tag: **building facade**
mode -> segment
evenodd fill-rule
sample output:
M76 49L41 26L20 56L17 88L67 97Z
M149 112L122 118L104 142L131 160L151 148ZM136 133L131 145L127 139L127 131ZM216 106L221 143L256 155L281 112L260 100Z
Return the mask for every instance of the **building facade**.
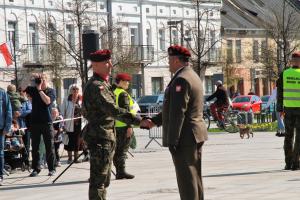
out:
M170 81L171 75L168 69L167 48L173 44L183 44L193 50L196 46L194 31L197 26L197 15L195 4L190 1L170 0L112 0L78 1L83 3L77 4L77 0L21 0L0 0L0 43L11 41L15 44L16 60L16 65L19 82L26 81L31 71L47 71L52 79L61 99L67 94L69 86L74 83L81 84L76 57L79 50L80 53L80 33L93 30L99 33L99 48L113 48L115 56L114 64L118 65L117 55L123 54L122 50L130 48L130 53L134 55L133 64L139 66L133 73L132 93L134 97L159 93L164 91L168 82ZM220 16L221 0L200 1L198 12L204 16L201 20L201 31L204 49L211 49L203 56L202 60L207 62L211 61L215 63L219 56L219 51L221 47L220 30ZM212 77L216 73L222 74L221 66L213 65L217 67L208 68L204 86L207 93L211 93L216 77ZM0 66L0 80L3 87L15 79L14 65L8 67ZM57 49L53 42L53 37L64 46ZM79 7L82 11L81 15L74 11ZM80 26L78 25L77 16L82 20Z

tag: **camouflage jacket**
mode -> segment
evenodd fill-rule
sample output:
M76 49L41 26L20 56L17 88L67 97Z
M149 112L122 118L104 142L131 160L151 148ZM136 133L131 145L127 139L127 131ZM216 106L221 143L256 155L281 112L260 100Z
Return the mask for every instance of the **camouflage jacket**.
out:
M105 81L99 76L95 73L87 83L84 89L83 96L83 105L82 103L83 110L83 116L87 119L88 123L86 127L84 128L83 133L84 140L88 143L97 143L98 140L105 139L115 141L115 132L114 128L116 119L124 122L130 124L139 125L141 119L132 115L132 114L125 109L117 107L115 101L115 96L112 89L111 85Z

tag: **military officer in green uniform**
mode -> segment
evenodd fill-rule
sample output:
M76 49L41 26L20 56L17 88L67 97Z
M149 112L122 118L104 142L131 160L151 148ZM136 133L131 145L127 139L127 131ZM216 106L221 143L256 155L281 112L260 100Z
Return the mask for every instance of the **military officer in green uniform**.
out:
M285 129L285 134L284 147L286 170L299 170L299 163L300 141L300 51L292 53L291 63L291 67L282 72L277 82L278 93L277 94L277 111L281 113L281 117L285 116L284 117ZM294 139L294 130L296 127L296 131L295 142Z
M139 125L141 121L141 118L136 117L125 109L117 107L115 103L115 96L108 81L112 69L111 56L111 52L108 50L99 50L90 54L90 58L93 71L93 76L88 81L84 89L83 96L83 114L89 123L83 128L83 137L90 151L90 173L89 196L89 200L106 200L106 189L110 183L111 165L116 144L115 125L115 118L129 124Z
M176 45L168 48L169 62L169 69L174 75L166 89L164 99L162 112L152 119L155 125L163 125L163 146L168 147L172 157L175 168L178 186L181 200L204 200L201 169L202 147L207 138L207 130L203 118L203 91L202 82L199 77L189 65L189 59L191 56L189 50L181 46Z
M117 120L116 123L116 148L113 160L113 162L116 168L116 179L133 179L134 175L127 173L125 169L125 161L127 157L127 152L129 148L130 142L133 132L133 125L122 122ZM128 89L131 78L130 74L124 73L120 73L116 75L115 81L116 83L116 88L114 91L116 98L116 104L118 107L123 108L135 115L137 114L137 110L135 109L133 100L126 90Z

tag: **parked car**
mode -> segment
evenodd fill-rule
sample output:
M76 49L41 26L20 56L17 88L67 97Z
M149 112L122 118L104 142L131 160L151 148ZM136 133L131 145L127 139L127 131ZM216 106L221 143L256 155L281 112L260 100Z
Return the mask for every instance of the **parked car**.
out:
M149 113L156 112L162 111L161 110L163 104L164 94L159 94L157 95L149 95L143 96L140 98L139 98L137 102L140 108L142 115L144 114L145 115Z
M270 95L266 95L261 97L262 103L262 110L265 110L266 108L267 102L269 101ZM272 103L268 109L267 107L267 111L271 112L270 113L274 112L276 107L276 103Z
M249 112L253 112L256 113L261 111L261 106L262 102L260 98L261 97L259 97L255 95L242 95L234 98L232 102L232 108L233 110L237 110Z

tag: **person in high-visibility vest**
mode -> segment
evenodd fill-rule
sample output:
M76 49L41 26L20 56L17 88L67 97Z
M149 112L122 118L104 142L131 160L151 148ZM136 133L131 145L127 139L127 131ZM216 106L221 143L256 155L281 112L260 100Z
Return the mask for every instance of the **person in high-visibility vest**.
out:
M127 157L127 153L130 144L130 140L133 135L133 127L131 124L127 124L121 121L116 120L116 125L115 123L116 131L116 148L115 153L113 158L113 162L116 168L116 179L133 179L134 175L127 173L125 169L125 161ZM116 87L114 93L116 97L116 105L121 108L124 108L131 113L135 115L137 114L137 110L134 107L134 101L126 90L128 89L131 78L130 74L124 73L120 73L115 77Z
M280 116L284 117L285 129L284 151L285 155L285 164L286 162L285 170L298 170L299 168L300 139L300 51L292 53L291 67L283 71L280 76L277 82L277 111L281 113ZM296 131L295 142L294 139L294 130L296 127Z

